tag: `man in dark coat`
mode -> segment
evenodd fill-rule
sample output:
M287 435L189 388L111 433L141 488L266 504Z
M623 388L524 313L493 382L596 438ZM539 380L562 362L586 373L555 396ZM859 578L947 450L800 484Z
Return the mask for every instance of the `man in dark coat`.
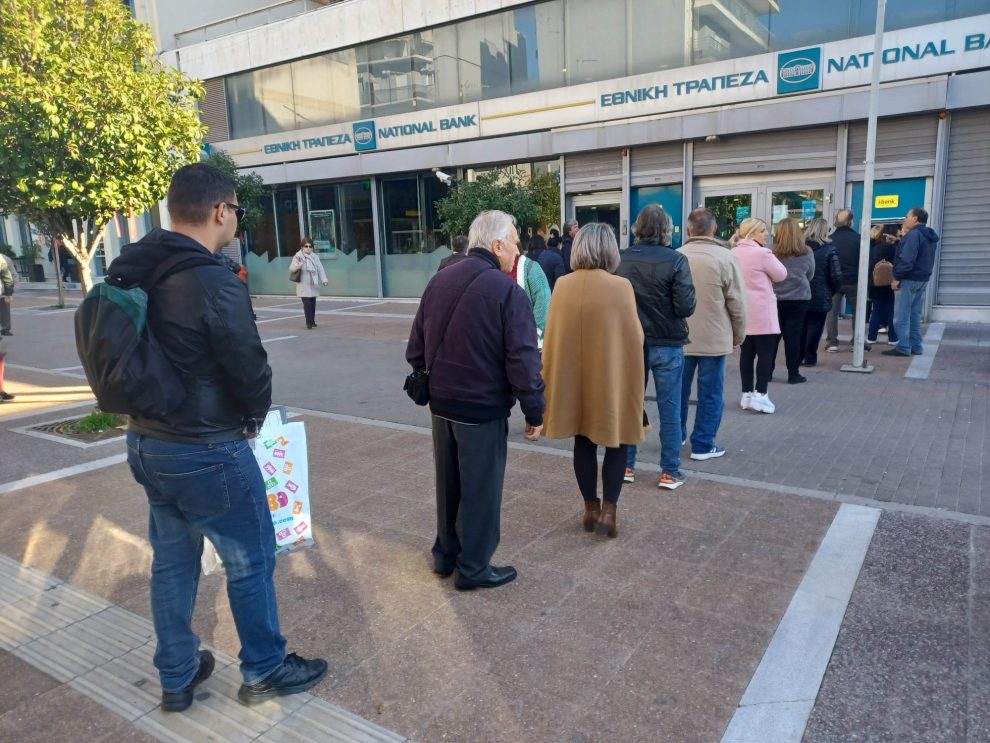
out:
M894 323L898 344L892 349L885 351L884 355L902 356L921 355L923 351L921 328L921 319L928 283L933 270L939 235L927 225L929 216L927 211L919 206L910 210L902 226L903 238L896 244L893 265L893 280L890 287L895 291Z
M561 253L564 265L565 274L573 271L570 264L572 242L579 229L579 223L575 220L567 220L562 227L561 246Z
M461 261L467 257L467 249L469 245L467 236L459 235L454 237L451 242L452 254L442 259L438 267L438 271Z
M827 351L835 353L838 349L838 317L842 310L844 301L848 300L852 313L855 318L856 306L857 286L859 274L860 234L853 229L855 215L851 209L843 208L837 214L835 220L836 228L830 238L839 260L842 276L842 283L838 292L834 295L832 309L826 319ZM868 350L872 347L867 343L865 348Z
M434 275L424 291L407 344L406 359L415 371L428 370L436 477L437 537L432 551L435 572L445 578L456 571L455 588L462 590L502 586L518 575L512 566L494 567L490 562L500 539L500 512L507 451L508 418L517 398L526 420L525 439L536 442L542 430L545 400L533 310L527 294L509 275L519 254L519 237L511 216L499 211L485 211L476 218L470 227L468 258Z
M275 536L262 475L246 439L254 437L271 404L271 370L255 324L246 286L215 257L232 240L242 216L231 176L199 162L176 171L167 196L172 230L155 229L134 245L126 246L110 267L106 281L122 288L145 287L149 294L147 322L163 352L183 378L187 392L185 402L162 419L131 415L127 437L128 463L137 482L144 487L150 505L149 538L153 553L151 576L151 610L158 642L154 662L160 674L163 711L182 711L192 704L195 687L211 675L214 665L213 654L200 648L192 623L204 535L214 544L227 572L227 593L241 643L240 668L244 681L237 695L245 705L308 689L323 677L328 666L324 660L307 660L285 652L286 641L280 632L273 577L275 565ZM145 284L163 261L179 254L188 254L187 268L169 273L150 288Z
M538 262L546 276L552 293L557 279L566 273L563 259L560 247L560 241L550 241L538 256Z

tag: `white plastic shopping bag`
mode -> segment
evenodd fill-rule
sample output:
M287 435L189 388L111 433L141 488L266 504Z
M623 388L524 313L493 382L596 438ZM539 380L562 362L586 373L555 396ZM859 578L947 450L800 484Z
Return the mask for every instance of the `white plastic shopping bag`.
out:
M311 545L313 541L310 507L308 472L308 459L305 426L303 422L283 423L269 416L253 443L255 456L265 481L267 503L271 514L276 536L276 556ZM223 568L215 547L206 539L201 562L204 574L209 574Z

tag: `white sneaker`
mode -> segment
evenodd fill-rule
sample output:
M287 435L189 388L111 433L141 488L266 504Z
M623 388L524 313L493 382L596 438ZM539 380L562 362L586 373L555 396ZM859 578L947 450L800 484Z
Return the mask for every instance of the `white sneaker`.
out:
M751 401L753 394L752 392L744 392L741 398L740 405L741 409L745 410L750 408Z
M882 327L878 328L878 334L887 334L888 330L886 327Z
M838 351L838 346L836 345L831 345L826 348L826 352L831 353L837 353Z
M771 414L775 412L775 406L766 393L762 394L754 391L750 402L749 409L762 413Z

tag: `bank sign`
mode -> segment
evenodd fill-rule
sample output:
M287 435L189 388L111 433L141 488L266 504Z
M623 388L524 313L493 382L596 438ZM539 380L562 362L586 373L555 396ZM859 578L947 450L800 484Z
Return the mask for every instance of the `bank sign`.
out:
M585 84L455 106L215 144L231 153L241 167L364 153L573 126L585 126L642 116L671 115L677 112L869 85L874 63L872 36L601 82ZM990 66L990 14L886 33L880 58L882 83Z

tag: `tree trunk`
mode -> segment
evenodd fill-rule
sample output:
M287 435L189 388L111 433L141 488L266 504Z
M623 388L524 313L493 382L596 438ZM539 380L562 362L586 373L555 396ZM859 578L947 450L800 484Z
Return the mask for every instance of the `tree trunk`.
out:
M91 261L92 255L90 255L88 259L84 261L79 261L78 266L81 285L81 290L84 298L93 284L92 278Z

